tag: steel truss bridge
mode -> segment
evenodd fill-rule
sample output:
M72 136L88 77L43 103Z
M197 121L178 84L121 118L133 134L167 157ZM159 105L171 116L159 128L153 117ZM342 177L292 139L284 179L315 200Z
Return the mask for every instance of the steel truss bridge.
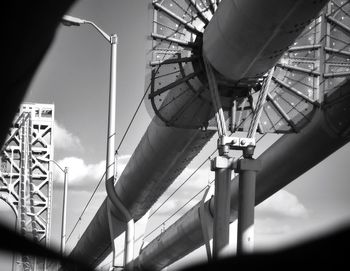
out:
M10 205L16 217L16 230L22 235L44 245L49 245L51 229L52 181L52 171L50 162L53 158L53 130L54 106L49 104L22 104L16 116L7 139L2 147L0 155L0 198ZM26 255L17 255L13 261L19 263L14 265L14 270L46 270L46 262Z

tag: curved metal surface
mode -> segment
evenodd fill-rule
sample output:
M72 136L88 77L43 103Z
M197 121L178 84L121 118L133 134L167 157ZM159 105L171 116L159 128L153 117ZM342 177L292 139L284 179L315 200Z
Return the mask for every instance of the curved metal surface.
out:
M327 100L324 105L325 110L319 109L313 117L312 122L299 133L285 135L277 141L259 157L263 164L263 168L257 175L256 200L255 204L258 204L291 182L350 141L350 119L344 116L343 111L350 111L350 80L337 89ZM159 270L173 263L204 244L199 213L200 203L195 206L182 217L145 247L142 251L140 255L135 261L135 265L142 269L155 270ZM237 218L238 198L238 177L233 179L231 186L231 217L232 221ZM212 217L211 215L214 211L214 198L210 198L204 205L205 212ZM339 125L339 119L343 120ZM337 126L332 125L338 122Z
M272 66L277 62L282 55L297 37L316 15L327 2L326 0L314 1L305 1L301 0L295 1L289 0L285 1L273 0L260 1L248 0L226 0L221 2L213 17L206 28L203 37L203 52L213 67L226 78L236 81L253 77L254 78L261 76Z
M149 97L154 111L161 121L168 126L193 129L200 128L206 128L208 124L208 120L214 115L211 103L210 104L209 93L205 85L200 81L199 77L202 72L201 70L195 70L193 63L182 63L161 64L152 70L151 83L151 89Z
M208 50L216 59L222 57L221 65L235 65L241 61L260 69L260 73L253 77L241 78L237 81L215 72L225 114L231 111L232 103L236 104L234 112L236 118L231 120L232 131L246 131L249 127L260 91L263 75L274 62L270 61L279 58L269 89L268 99L265 103L258 129L260 133L287 133L296 132L310 121L305 116L323 99L324 85L330 83L334 89L335 84L328 79L320 83L325 70L324 63L331 61L332 71L339 70L344 72L349 69L349 63L344 59L339 63L333 63L333 56L323 59L325 42L330 49L341 48L341 45L349 39L331 26L325 27L324 20L319 17L312 19L321 7L321 2L287 2L289 10L283 4L276 5L275 1L234 1L235 8L227 11L226 6L234 2L230 0L220 2L221 7L216 15L209 2L181 0L155 0L153 14L152 50L149 54L151 68L149 97L154 113L167 125L181 128L216 127L214 117L208 122L198 119L188 122L188 116L206 111L208 116L212 115L211 100L202 55L202 47L207 48L213 41L216 45ZM325 12L347 24L347 16L343 14L348 8L341 12L328 5ZM209 20L213 15L214 26L207 28L208 22L200 18L200 13ZM215 47L219 41L218 37L233 46L222 48L225 44L218 45L219 51ZM270 17L256 11L262 4ZM261 57L259 66L246 62ZM256 13L259 13L258 20L263 20L262 27L254 22ZM220 32L219 25L215 26L215 21L224 24L225 32ZM226 12L231 12L228 20L219 16ZM320 33L332 33L334 40ZM249 46L246 45L247 40L240 41L242 36L249 38ZM265 49L273 52L273 56L266 55ZM237 27L237 20L243 21L239 24L245 27ZM202 31L208 38L203 40ZM235 54L236 59L231 59L231 54ZM182 46L189 43L194 46ZM280 17L287 12L288 16ZM199 30L194 32L192 28ZM194 3L198 4L196 9ZM266 41L265 45L260 44Z

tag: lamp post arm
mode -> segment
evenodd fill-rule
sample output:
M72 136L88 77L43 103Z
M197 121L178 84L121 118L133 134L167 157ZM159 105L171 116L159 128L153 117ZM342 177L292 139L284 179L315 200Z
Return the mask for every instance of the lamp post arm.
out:
M62 214L61 225L61 246L60 251L62 256L64 255L66 242L66 220L67 206L68 186L68 167L65 167L64 169L54 160L50 159L49 161L54 163L64 174L64 181L63 200Z
M54 160L49 160L49 161L54 163L63 173L65 173L65 169L64 169Z
M84 23L92 25L108 42L111 42L111 37L98 26L93 22L91 21L86 21L85 19Z

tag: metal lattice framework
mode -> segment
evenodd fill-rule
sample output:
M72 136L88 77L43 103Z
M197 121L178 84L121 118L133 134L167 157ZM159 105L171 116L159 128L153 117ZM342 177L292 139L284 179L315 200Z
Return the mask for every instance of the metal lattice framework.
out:
M23 104L20 109L10 130L9 135L1 151L0 188L0 198L9 204L16 215L16 228L22 235L32 239L44 245L49 245L51 217L52 181L51 177L52 173L50 162L53 158L53 132L54 106L49 104ZM22 270L45 270L45 262L22 255L18 262L18 267Z
M338 0L329 2L319 16L307 25L302 33L275 66L274 71L257 129L258 133L289 133L298 132L304 125L310 121L315 106L319 106L325 95L350 76L350 1ZM186 119L186 115L193 115L204 110L208 110L208 117L212 113L209 109L210 97L207 90L205 70L202 64L201 45L203 32L221 1L199 0L160 0L153 2L154 11L152 36L153 40L152 54L150 55L151 75L151 93L149 97L155 112L168 126L184 127L188 125L177 121L181 119ZM231 131L248 131L257 104L261 86L267 75L257 78L248 78L252 81L241 82L234 84L218 79L219 89L231 87L232 96L222 95L223 109ZM208 123L196 122L192 121L192 127L215 128L215 120L213 117ZM173 103L186 104L176 111L169 111L168 108L174 108Z

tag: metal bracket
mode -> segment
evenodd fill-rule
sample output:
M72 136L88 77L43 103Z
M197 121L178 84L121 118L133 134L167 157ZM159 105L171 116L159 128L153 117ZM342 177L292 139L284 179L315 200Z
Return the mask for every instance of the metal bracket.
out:
M255 138L244 138L228 136L223 136L218 138L218 145L219 147L226 146L233 150L242 150L247 147L252 146L256 146L256 143Z
M227 156L229 150L242 150L243 152L243 156L246 158L252 158L255 149L256 143L255 138L246 138L234 137L226 136L222 136L218 138L218 144L219 155L222 156Z
M222 156L218 156L209 161L211 162L211 171L214 171L218 169L235 169L236 165L236 160L235 162L233 158L229 158Z
M118 44L118 36L115 34L114 34L110 36L110 43L113 44Z

